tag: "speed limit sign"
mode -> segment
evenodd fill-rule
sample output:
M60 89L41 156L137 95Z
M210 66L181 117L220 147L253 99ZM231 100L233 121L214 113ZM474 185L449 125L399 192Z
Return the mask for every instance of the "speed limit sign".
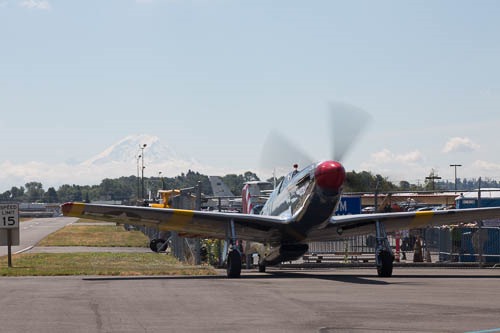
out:
M17 204L0 204L0 229L10 229L19 228L19 205Z
M0 204L0 246L8 246L8 268L12 267L12 256L11 247L14 245L19 245L19 204L14 204L9 203L7 204Z

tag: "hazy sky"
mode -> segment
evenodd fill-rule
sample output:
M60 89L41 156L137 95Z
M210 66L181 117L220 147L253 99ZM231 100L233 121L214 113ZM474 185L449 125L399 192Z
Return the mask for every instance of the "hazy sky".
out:
M0 137L3 152L0 158L1 191L12 180L38 180L32 170L88 159L130 134L146 134L158 136L164 144L203 163L226 171L257 170L264 141L270 131L276 129L316 159L329 158L331 125L326 116L331 102L349 103L369 112L374 118L344 161L347 170L367 170L387 176L392 180L423 181L433 167L444 179L453 179L451 164L460 163L459 177L488 177L500 180L500 107L500 1L343 1L129 0L81 1L34 0L0 0Z

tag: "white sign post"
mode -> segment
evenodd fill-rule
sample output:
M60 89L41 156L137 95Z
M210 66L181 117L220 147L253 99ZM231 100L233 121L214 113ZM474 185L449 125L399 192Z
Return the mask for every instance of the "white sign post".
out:
M0 204L0 246L8 246L8 267L12 267L12 263L11 248L12 245L19 245L19 205L16 203L8 203L4 204Z

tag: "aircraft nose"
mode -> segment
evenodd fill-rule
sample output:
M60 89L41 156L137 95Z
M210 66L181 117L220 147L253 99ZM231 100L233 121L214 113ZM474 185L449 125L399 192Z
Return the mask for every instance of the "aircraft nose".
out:
M345 170L343 166L339 162L331 161L325 161L318 164L315 171L315 176L316 182L318 186L324 189L331 190L338 190L342 185L345 179Z

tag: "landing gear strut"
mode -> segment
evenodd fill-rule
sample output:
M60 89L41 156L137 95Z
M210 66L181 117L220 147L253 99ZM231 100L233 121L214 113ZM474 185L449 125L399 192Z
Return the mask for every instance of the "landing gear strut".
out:
M228 253L227 262L227 277L230 278L239 278L241 274L242 263L241 256L241 255L238 249L233 249Z
M236 245L236 233L234 223L232 219L229 226L228 235L228 239L229 247L227 257L227 278L238 278L241 276L242 262L242 257L241 253Z
M392 276L394 256L392 250L388 241L387 236L384 225L381 222L377 221L375 225L376 227L376 251L375 253L376 257L376 261L377 271L379 277L390 277Z
M262 262L259 255L258 270L259 272L264 273L266 270L266 266L263 260Z

